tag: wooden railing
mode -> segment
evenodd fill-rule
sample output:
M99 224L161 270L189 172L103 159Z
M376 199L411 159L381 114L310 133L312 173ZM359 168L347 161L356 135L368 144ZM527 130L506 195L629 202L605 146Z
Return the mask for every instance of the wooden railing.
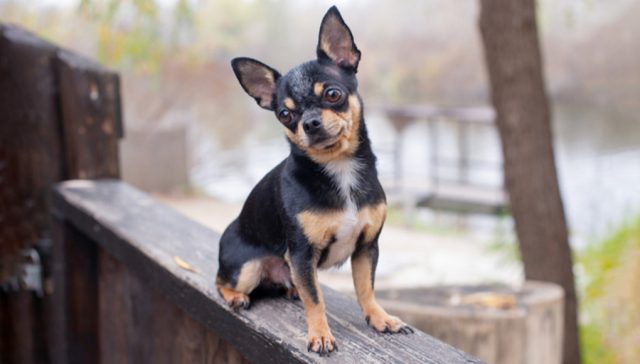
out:
M478 363L476 359L421 332L411 335L381 335L368 328L354 300L323 286L328 308L328 318L341 350L325 359L306 351L306 326L301 305L279 298L258 299L250 310L236 313L229 310L214 289L219 234L200 225L119 180L118 141L123 137L118 74L44 40L16 26L0 24L0 227L0 363L289 363L330 361L344 363ZM37 272L24 276L25 262L18 261L25 251L40 258Z
M410 335L385 335L376 333L367 326L354 299L323 286L328 312L329 322L341 350L324 359L306 350L306 327L302 305L283 298L264 298L256 300L250 309L236 313L230 310L215 291L214 282L216 272L219 234L189 219L145 194L118 180L85 181L78 180L61 183L55 189L53 203L59 240L65 245L86 245L74 251L82 250L95 255L78 261L96 259L97 265L77 287L97 287L91 294L96 294L98 299L78 308L88 316L70 318L78 323L68 325L70 336L80 341L69 345L80 345L85 338L81 330L83 322L97 322L97 343L91 343L90 348L98 348L94 354L103 362L207 362L305 363L312 362L369 363L479 363L476 359L421 332Z

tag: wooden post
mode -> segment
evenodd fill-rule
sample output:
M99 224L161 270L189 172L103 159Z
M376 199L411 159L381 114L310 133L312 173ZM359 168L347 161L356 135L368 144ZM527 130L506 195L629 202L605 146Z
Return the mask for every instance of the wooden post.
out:
M119 170L118 149L118 139L122 137L122 126L119 87L119 78L117 74L68 51L59 51L55 64L60 87L60 106L62 118L62 128L64 141L65 177L71 179L118 178L120 174Z
M59 97L61 116L65 177L82 179L106 177L119 178L118 140L122 135L122 129L118 75L77 55L62 50L57 53L54 66L59 84ZM65 340L60 345L66 347L60 355L60 362L79 363L97 362L99 357L98 278L97 272L98 260L98 252L94 244L68 225L63 219L56 222L57 243L62 244L56 248L57 259L62 260L64 269L60 271L56 281L60 284L63 295L58 302L61 307L57 313L64 319L62 323L66 329Z
M45 41L15 26L0 24L0 146L0 284L15 279L23 249L32 249L38 244L49 247L53 232L49 199L50 187L59 180L75 178L119 177L117 139L122 136L118 75ZM44 271L53 273L53 284L46 284L44 297L40 298L30 291L0 291L0 310L3 314L0 330L0 362L33 363L47 362L66 363L69 359L67 348L83 351L82 357L92 362L97 356L97 344L95 332L89 334L86 325L97 320L97 297L83 297L98 285L95 274L86 274L98 262L95 249L81 241L82 247L76 246L78 240L62 222L55 233L63 237L66 246L55 246L53 258L43 261Z
M61 157L55 77L50 68L50 64L56 53L56 47L17 27L0 24L0 218L0 284L15 276L20 263L21 250L33 248L38 240L50 239L50 223L48 189L53 183L62 179ZM0 346L7 349L0 352L0 362L17 363L48 362L51 347L47 338L55 336L55 332L48 335L47 317L48 295L42 301L31 291L12 291L0 292L0 309L4 315L0 329Z

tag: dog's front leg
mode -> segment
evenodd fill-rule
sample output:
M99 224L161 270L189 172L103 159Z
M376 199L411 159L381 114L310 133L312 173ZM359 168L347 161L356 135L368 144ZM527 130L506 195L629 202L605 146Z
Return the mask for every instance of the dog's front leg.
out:
M328 325L325 310L325 305L322 293L318 282L317 273L317 264L319 253L308 243L297 244L295 249L289 251L288 259L291 270L293 282L303 303L308 327L308 339L307 350L319 353L322 356L327 355L337 349L337 345Z
M397 317L389 315L376 301L374 294L374 280L379 251L377 237L372 242L366 243L361 243L351 257L352 274L358 302L365 316L367 323L379 332L386 333L401 333L406 334L413 333L413 329L407 325Z

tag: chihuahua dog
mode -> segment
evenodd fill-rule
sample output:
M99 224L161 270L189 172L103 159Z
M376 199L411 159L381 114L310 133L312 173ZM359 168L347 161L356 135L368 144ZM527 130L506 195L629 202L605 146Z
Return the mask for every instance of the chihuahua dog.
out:
M299 65L283 76L274 69L252 58L236 58L231 62L234 72L243 88L262 108L273 111L284 128L291 148L290 155L266 175L254 188L248 197L238 218L227 227L220 240L219 267L216 283L219 293L233 309L248 308L250 293L259 286L286 286L290 297L299 296L303 303L308 327L308 350L324 355L338 349L328 325L322 293L317 279L317 270L340 265L350 258L357 299L368 324L381 333L413 333L412 329L399 319L388 314L376 301L374 294L374 278L378 257L378 240L386 215L386 197L377 177L376 160L371 148L363 116L363 104L357 90L356 74L361 54L354 42L351 32L334 5L322 19L317 47L317 59Z

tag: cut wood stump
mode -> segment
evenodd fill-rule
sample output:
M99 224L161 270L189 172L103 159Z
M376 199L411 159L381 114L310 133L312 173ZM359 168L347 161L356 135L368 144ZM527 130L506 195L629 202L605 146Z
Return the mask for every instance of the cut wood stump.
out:
M378 290L377 295L382 306L393 314L398 315L406 322L442 340L491 364L560 364L562 356L563 319L564 294L560 286L551 283L528 281L520 288L516 289L503 285L449 286L425 288Z

